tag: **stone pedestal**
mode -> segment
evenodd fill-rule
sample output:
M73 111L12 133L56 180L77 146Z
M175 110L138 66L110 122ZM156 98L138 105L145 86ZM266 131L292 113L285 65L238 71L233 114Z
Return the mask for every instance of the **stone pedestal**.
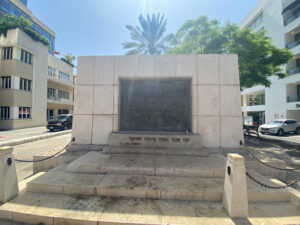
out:
M13 154L13 148L11 147L1 147L0 150L0 202L4 203L12 199L17 196L19 192L18 183L15 165L15 162Z
M247 189L245 169L245 162L244 157L238 154L228 154L225 175L223 203L224 206L231 218L248 218L248 202Z

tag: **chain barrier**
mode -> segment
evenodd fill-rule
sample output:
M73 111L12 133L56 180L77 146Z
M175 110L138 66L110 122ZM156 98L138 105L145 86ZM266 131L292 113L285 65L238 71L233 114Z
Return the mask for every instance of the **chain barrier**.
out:
M288 183L283 186L273 186L265 184L260 181L256 179L250 174L246 171L246 175L253 181L263 187L271 189L285 189L294 185L298 183L299 181L300 183L300 178L296 178L298 179L292 181Z
M266 163L262 161L249 150L244 146L244 149L255 159L262 164L268 167L278 170L287 171L291 171L300 170L300 168L281 168L275 167Z
M42 159L36 160L27 160L19 159L15 159L16 162L22 162L31 163L44 161L52 158L56 156L66 149L66 148L70 146L70 145L74 140L74 138L72 138L72 140L62 149L56 153L52 155Z
M285 189L294 185L300 182L300 178L299 177L296 179L282 186L274 186L266 184L255 178L248 172L246 170L246 176L259 185L266 188L273 189ZM252 157L260 163L270 168L283 171L291 171L300 170L300 168L279 168L268 164L260 159L244 146L244 150L248 152ZM259 141L260 139L259 134L257 131L257 137Z

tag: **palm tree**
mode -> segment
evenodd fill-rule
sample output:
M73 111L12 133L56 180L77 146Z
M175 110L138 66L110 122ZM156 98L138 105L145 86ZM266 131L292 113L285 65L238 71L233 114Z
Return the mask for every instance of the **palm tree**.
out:
M170 48L165 44L173 38L173 34L169 34L164 36L166 29L167 21L164 17L164 14L161 18L159 12L156 17L154 13L151 18L148 13L145 19L141 14L138 19L139 19L140 26L133 27L135 26L127 25L126 27L130 32L132 42L128 42L122 43L123 49L129 49L134 48L126 53L128 55L141 54L146 54L144 55L151 54L149 55L157 54L161 54Z

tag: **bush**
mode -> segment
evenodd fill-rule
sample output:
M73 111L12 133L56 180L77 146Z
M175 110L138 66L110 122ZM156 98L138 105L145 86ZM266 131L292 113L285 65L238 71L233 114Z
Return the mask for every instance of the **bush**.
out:
M65 58L61 58L61 60L73 67L75 67L75 65L71 63L66 59Z
M47 46L51 45L50 44L50 41L46 38L38 33L38 32L31 28L31 24L30 20L27 19L22 16L19 18L13 15L4 15L2 20L0 22L0 35L2 35L3 34L6 38L7 34L7 31L10 29L14 29L18 28L30 36L33 40L38 41Z

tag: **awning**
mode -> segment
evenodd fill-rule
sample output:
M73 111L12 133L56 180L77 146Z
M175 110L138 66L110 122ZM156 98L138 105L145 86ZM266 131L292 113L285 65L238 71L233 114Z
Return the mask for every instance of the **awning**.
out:
M282 14L282 15L288 11L298 6L299 4L300 6L300 0L297 0L295 1L289 5L285 8L283 9Z

